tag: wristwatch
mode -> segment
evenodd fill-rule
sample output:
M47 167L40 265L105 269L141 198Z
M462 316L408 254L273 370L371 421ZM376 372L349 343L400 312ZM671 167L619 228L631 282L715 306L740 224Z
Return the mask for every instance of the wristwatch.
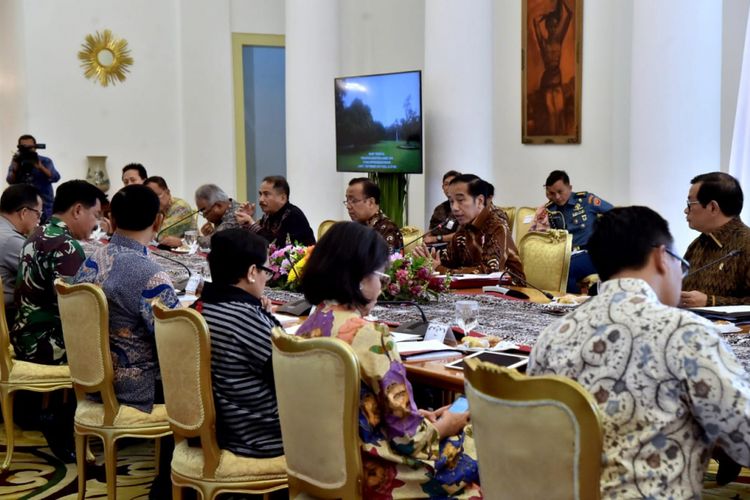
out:
M436 238L438 242L442 242L443 240L443 236L442 234L438 234Z

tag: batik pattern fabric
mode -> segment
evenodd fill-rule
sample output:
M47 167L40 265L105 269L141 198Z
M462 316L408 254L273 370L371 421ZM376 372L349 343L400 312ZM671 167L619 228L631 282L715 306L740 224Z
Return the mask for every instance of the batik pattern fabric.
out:
M261 219L250 226L250 229L266 239L271 244L275 245L276 248L282 248L290 244L297 244L308 246L315 244L315 237L307 219L301 209L291 203L287 203L273 214L268 215L264 214Z
M10 333L10 337L17 359L44 364L64 364L66 359L62 329L54 283L57 278L74 276L86 256L79 242L74 239L64 221L52 216L48 223L35 229L26 241L21 252L15 295L16 314L15 323Z
M717 264L685 279L683 285L683 291L697 290L707 295L707 306L750 304L750 229L738 218L734 218L712 233L703 233L691 243L685 255L685 259L689 262L692 268L696 269L717 259L724 257L734 250L742 250L740 254Z
M185 232L197 229L197 214L189 215L195 210L184 200L173 197L171 205L168 208L161 226L164 230L159 233L159 237L171 236L182 238Z
M386 242L391 253L398 249L403 248L403 237L399 228L380 209L376 214L371 217L366 223L366 225L372 228L382 236Z
M364 472L364 498L373 499L422 498L481 498L475 448L470 424L460 435L440 440L435 427L418 413L411 385L387 327L367 321L357 312L338 304L328 303L319 306L297 331L296 335L307 338L320 337L337 337L352 347L360 364L361 378L359 432L362 443L362 456Z
M511 237L511 231L508 224L507 217L501 209L493 206L486 206L473 221L460 226L445 249L440 251L441 265L436 269L443 273L447 272L469 274L486 274L502 271L508 268L515 274L525 278L523 268L518 251Z
M152 305L159 300L168 308L179 308L179 302L170 279L158 264L152 260L146 247L134 240L115 233L107 245L96 250L83 264L73 279L72 283L92 283L101 287L107 299L109 310L110 349L113 364L115 393L119 402L150 413L153 407L156 383L159 369L155 343Z
M240 204L230 198L229 205L220 222L215 225L213 233L209 235L202 236L198 236L198 242L200 247L205 248L210 248L211 244L210 242L212 235L224 230L242 227L249 227L241 225L234 214L241 208Z
M604 440L601 486L603 498L700 498L704 473L714 445L719 443L736 462L750 464L750 380L730 349L710 322L690 312L663 305L646 281L635 279L618 279L602 283L599 294L544 330L533 349L528 370L529 375L556 374L576 380L593 395L601 412Z

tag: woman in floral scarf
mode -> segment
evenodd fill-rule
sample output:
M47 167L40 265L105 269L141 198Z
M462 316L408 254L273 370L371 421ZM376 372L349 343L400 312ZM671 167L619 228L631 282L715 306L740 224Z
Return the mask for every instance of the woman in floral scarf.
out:
M304 337L336 337L351 345L359 359L362 379L359 423L365 481L363 495L369 499L414 498L481 498L475 450L467 413L450 413L446 407L433 412L417 409L410 384L388 328L363 319L371 310L388 278L384 273L388 258L386 242L373 229L353 222L342 222L334 225L320 240L311 254L302 278L302 286L308 301L317 305L316 310L298 330L297 335Z

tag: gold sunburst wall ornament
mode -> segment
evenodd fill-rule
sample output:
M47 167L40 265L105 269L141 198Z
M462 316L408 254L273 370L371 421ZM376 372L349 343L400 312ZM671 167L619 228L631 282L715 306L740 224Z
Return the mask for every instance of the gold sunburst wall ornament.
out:
M126 78L126 74L133 63L133 59L130 55L130 51L126 40L114 36L110 30L106 29L102 33L88 34L83 45L83 49L78 52L78 57L81 61L81 66L84 70L84 77L98 82L101 86L105 87L112 83L123 82Z

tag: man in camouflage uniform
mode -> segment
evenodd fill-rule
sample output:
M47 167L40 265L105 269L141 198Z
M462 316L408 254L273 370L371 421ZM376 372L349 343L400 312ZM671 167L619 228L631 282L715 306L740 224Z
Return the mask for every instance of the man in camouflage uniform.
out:
M578 283L582 279L596 272L585 247L593 231L595 222L599 215L613 209L612 205L592 193L585 191L573 193L569 178L566 172L557 170L550 173L545 183L545 194L549 201L545 206L548 213L550 228L555 229L564 229L571 233L573 240L573 253L571 260L567 291L573 293L578 293L580 289Z
M9 335L18 359L43 364L62 364L66 362L66 358L56 294L53 285L55 278L74 276L84 259L84 252L78 240L88 239L101 214L101 203L107 199L104 193L94 186L82 180L72 180L59 185L53 204L53 215L45 225L36 228L25 242L21 252L15 299L17 311L14 325Z

